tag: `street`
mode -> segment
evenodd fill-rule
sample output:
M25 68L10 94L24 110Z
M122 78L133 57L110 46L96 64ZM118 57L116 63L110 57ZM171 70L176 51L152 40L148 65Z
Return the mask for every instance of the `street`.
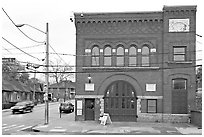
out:
M62 113L61 118L59 112L59 102L53 102L49 104L49 124L44 126L45 118L45 104L40 104L34 107L33 112L24 113L24 114L20 113L12 114L11 110L6 111L2 111L2 135L123 135L164 135L174 135L189 134L200 135L202 130L199 130L194 127L184 123L179 123L175 124L169 123L160 123L130 122L113 122L112 124L102 125L94 121L75 121L75 113ZM73 104L74 100L70 100Z
M32 134L41 134L43 133L32 132L28 132L28 128L29 129L34 126L35 126L40 123L44 123L45 119L45 105L43 104L41 104L34 107L33 112L28 112L23 114L21 113L12 114L12 113L10 110L5 112L2 112L2 135L20 135L27 134L25 135ZM59 102L52 102L54 103L49 103L49 122L53 121L59 118ZM66 119L74 120L73 113L62 113L62 117L66 116L68 118Z

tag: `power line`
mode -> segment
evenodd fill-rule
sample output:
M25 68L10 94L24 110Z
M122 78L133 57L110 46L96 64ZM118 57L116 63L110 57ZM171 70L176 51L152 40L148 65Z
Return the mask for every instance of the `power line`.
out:
M85 54L87 55L83 55L81 54L82 55L77 54L79 55L74 54L60 53L55 53L57 52L53 53L51 52L48 54L55 54L67 56L94 56L90 54L89 55ZM152 53L148 55L152 55L166 54L172 54L174 53L167 52L165 53L154 53L152 54ZM198 52L202 52L204 50L197 50L195 51L186 51L185 53L192 53L190 52L194 53ZM110 55L108 56L118 56L116 55L112 55L114 54ZM178 53L182 53L184 52L176 52L176 53L180 54ZM126 56L130 56L128 55L123 55ZM45 52L44 51L44 53L45 53ZM136 53L136 55L137 55L137 54Z
M107 67L107 68L112 67L130 67L128 68L134 67L132 68L137 67L141 67L143 66L139 66L138 63L136 66L94 66L88 65L90 66L79 65L81 66L77 65L79 66L73 65L68 65L70 66L64 65L50 65L47 67L91 67L89 68L94 67L98 67L98 68L102 67L106 68ZM167 63L171 64L178 63L182 63L184 62L176 62L166 61L168 62L164 62L152 63L143 63L143 65L147 65L145 64L151 65L148 67L158 67L156 66L151 66L154 65L158 65L158 66L162 64L163 63ZM29 64L28 63L37 65L41 66L46 67L46 65L42 65L34 63L19 61L18 62ZM190 60L186 61L189 62L190 65L191 61L202 61L202 59L197 59L195 60ZM7 63L10 65L14 65L15 64L11 64ZM133 64L127 64L130 65L135 65ZM185 64L185 62L183 63Z
M13 44L3 37L1 38L6 41L8 43L16 48L29 56L39 60L41 59L37 59L39 58L33 56L22 50Z
M9 50L2 46L4 49L5 50L11 54L12 54Z
M88 72L88 70L84 71L74 71L76 72L71 71L67 72L51 71L47 72L41 71L36 72L30 71L13 72L2 72L5 73L93 73L91 74L98 73L111 73L115 72L113 73L122 72L135 72L135 69L140 69L144 70L145 68L146 67L138 68L131 68L131 67L127 69L121 68L116 68L116 70L107 70L102 68L100 69L94 70L94 72L91 68ZM193 68L200 67L203 65L193 65L195 66L191 66L183 67L184 66L178 67L167 67L161 68L163 67L157 68L156 68L157 70L172 69L178 69ZM152 68L148 68L148 67L145 69L150 69ZM121 70L118 70L119 69Z
M40 43L44 43L46 42L41 42L33 39L27 35L20 29L18 28L14 22L3 8L2 9L6 15L16 28L25 36L29 39L35 42Z
M52 49L62 61L66 64L67 64L59 55L54 49L51 45L49 45Z
M3 53L4 55L8 55L12 54L13 55L18 55L23 54L25 53ZM29 54L44 54L44 52L26 52Z
M24 49L36 47L43 45L45 44L36 44L38 45L29 46L21 47L21 49ZM15 50L17 48L11 48L9 49L3 49L6 50Z

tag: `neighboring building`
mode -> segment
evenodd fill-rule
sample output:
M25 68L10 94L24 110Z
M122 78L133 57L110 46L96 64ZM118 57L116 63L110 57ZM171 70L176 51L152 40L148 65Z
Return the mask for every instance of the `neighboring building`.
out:
M25 84L19 81L15 80L8 80L2 79L2 108L5 109L9 108L15 104L16 103L21 101L32 100L33 100L34 87L31 85ZM43 96L44 92L41 90L39 82L35 87L35 98L38 103L43 102Z
M55 83L50 85L49 88L49 93L51 98L53 99L55 98L60 101L61 100L65 101L67 100L74 99L75 97L75 82L69 81L62 81L59 83Z
M20 101L31 100L33 101L34 94L35 92L35 103L40 103L44 102L43 99L44 93L42 88L42 84L38 82L34 85L31 81L27 80L23 82L22 81L19 77L19 73L12 73L12 71L24 70L24 67L26 67L22 65L15 59L17 58L2 58L2 108L9 108L16 103Z
M109 113L112 121L164 121L187 122L189 117L189 111L195 107L194 101L196 88L195 71L196 52L195 48L196 34L196 6L164 6L162 11L149 12L113 13L75 13L76 39L76 87L75 120L99 120L100 115L104 113Z

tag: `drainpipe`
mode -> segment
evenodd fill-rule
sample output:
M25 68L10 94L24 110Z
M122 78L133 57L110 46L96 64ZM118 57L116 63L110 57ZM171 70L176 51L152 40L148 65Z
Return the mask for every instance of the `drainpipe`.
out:
M166 54L161 54L162 56L162 69L161 67L162 73L162 83L161 81L162 85L162 123L163 121L164 106L164 55ZM164 33L165 35L164 30L165 32L164 27L165 29L164 20L165 22L164 17L164 10L162 14L163 20L163 25L162 23L163 28L162 33L162 53L164 53Z

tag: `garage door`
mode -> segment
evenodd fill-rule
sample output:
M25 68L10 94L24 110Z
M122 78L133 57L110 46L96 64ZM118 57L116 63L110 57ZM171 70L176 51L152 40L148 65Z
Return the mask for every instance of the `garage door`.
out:
M125 81L115 81L109 85L105 92L104 101L104 111L105 113L109 113L110 116L112 121L131 121L135 122L136 121L137 111L137 106L136 93L132 85Z

